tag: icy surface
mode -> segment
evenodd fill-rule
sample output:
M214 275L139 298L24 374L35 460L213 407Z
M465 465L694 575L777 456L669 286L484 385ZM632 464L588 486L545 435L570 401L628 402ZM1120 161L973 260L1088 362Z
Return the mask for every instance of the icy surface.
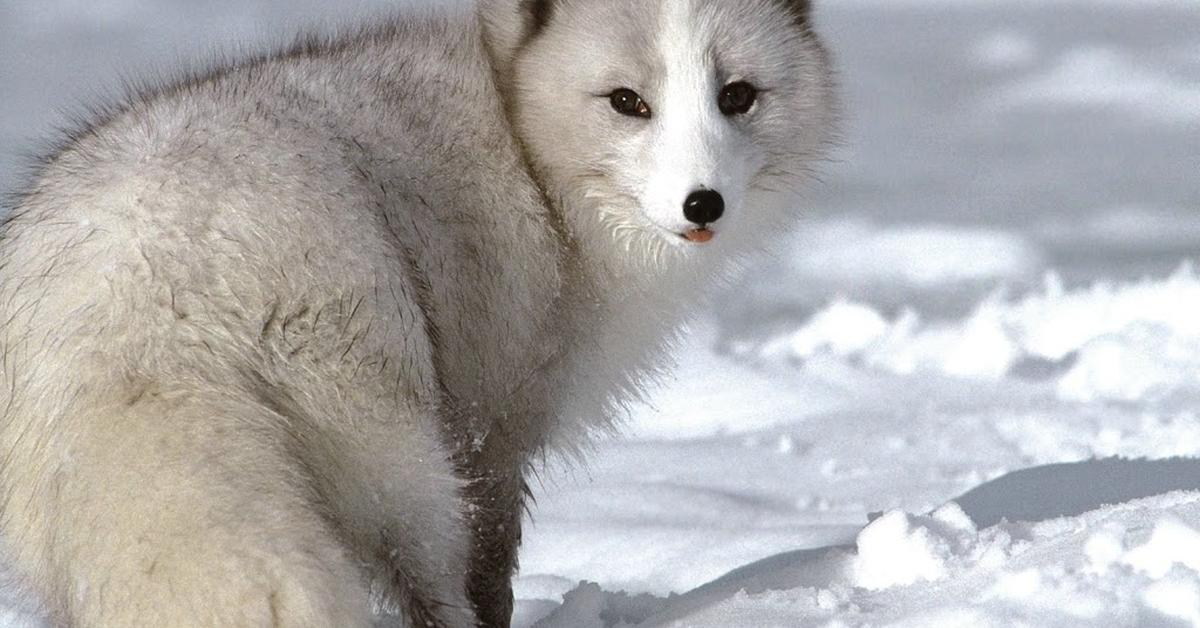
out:
M830 0L818 4L817 18L839 62L847 99L845 143L800 207L805 226L796 238L774 243L776 260L749 269L735 287L715 292L680 350L677 376L632 414L626 438L601 444L587 468L550 467L540 479L517 582L517 626L551 628L642 626L1200 626L1200 354L1200 276L1185 260L1200 257L1200 91L1200 4L1193 0ZM42 150L38 138L83 103L112 98L121 77L169 75L189 59L210 59L214 50L259 49L308 24L335 23L409 2L288 0L0 0L0 188L19 182L18 155ZM43 626L14 585L0 587L0 626Z

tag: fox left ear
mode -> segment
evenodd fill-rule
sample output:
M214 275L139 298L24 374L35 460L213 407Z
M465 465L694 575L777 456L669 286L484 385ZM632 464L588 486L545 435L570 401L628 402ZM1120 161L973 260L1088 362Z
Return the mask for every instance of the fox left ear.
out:
M540 33L550 22L558 0L522 0L521 7L526 21L524 37L530 39Z
M484 29L484 37L495 68L503 77L509 73L515 57L524 46L542 32L551 22L557 7L561 4L561 0L477 0L477 11Z

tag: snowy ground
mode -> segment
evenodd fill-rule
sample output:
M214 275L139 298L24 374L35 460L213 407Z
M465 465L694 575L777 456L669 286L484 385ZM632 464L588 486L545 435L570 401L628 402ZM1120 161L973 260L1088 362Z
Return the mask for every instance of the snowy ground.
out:
M1200 449L1200 274L1184 262L1200 256L1200 6L1196 0L826 0L818 15L843 68L848 100L846 146L806 202L811 216L800 238L775 244L781 253L717 295L681 350L679 375L646 407L633 409L628 437L601 445L589 467L547 471L522 555L517 624L542 628L642 626L1200 626L1200 491ZM114 77L163 69L214 46L273 40L300 24L348 10L313 0L0 0L0 186L16 182L14 163L66 103L104 93ZM350 14L395 3L363 0ZM24 625L14 606L10 625Z
M637 412L634 438L604 447L593 470L545 489L525 552L519 591L531 618L568 590L568 603L538 626L611 626L618 615L631 625L738 626L853 625L1172 625L1171 617L1200 621L1200 565L1187 548L1200 549L1200 494L1173 492L1200 488L1200 461L1162 459L1200 454L1200 278L1188 267L1170 277L1066 292L1056 278L1021 298L994 295L958 321L925 321L911 311L891 318L862 303L837 301L794 330L755 344L733 344L717 355L704 340L685 355L681 381L657 396L658 409ZM577 579L599 583L603 590L654 594L635 602L601 594L598 586L575 587ZM1105 460L1116 455L1158 462Z

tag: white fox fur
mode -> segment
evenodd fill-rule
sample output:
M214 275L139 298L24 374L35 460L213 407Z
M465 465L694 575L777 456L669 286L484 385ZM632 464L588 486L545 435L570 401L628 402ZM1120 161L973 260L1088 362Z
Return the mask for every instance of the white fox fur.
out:
M0 242L0 485L2 530L17 566L43 600L52 623L64 626L508 626L527 468L547 448L581 449L590 431L607 429L644 377L663 364L663 349L690 308L739 260L795 220L793 194L831 137L834 103L828 59L809 26L808 3L797 0L486 0L478 10L405 14L336 39L318 39L136 94L63 141L13 208ZM695 188L721 191L725 217L701 230L714 241L693 244L681 206ZM752 81L761 89L752 110L733 117L718 111L717 97L730 81ZM610 92L634 88L655 112L644 120L615 112Z

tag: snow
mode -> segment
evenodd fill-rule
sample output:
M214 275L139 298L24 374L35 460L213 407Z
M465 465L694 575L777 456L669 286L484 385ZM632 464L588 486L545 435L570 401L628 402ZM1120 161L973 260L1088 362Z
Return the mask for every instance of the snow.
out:
M1171 618L1195 625L1200 616L1200 532L1194 527L1200 512L1200 494L1172 493L1097 509L1077 516L1031 523L1004 523L978 531L962 508L952 503L925 517L894 510L879 517L858 535L855 546L792 554L752 565L695 591L658 602L644 596L632 605L624 594L607 594L595 583L585 583L565 595L564 604L535 625L545 628L557 626L869 626L974 626L1171 625Z
M1195 169L1200 136L1200 6L1193 0L1061 0L1019 3L996 0L831 0L818 4L818 19L840 62L847 100L846 142L799 208L805 224L799 236L775 243L777 258L749 268L733 287L714 291L679 349L677 375L631 411L624 437L599 443L588 466L553 463L535 481L536 503L522 549L515 624L522 628L653 626L1200 626L1200 274L1186 261L1200 256L1200 208ZM57 3L0 3L0 186L16 180L16 160L69 103L109 93L118 76L161 72L213 48L274 41L313 19L344 20L395 4L389 0L348 3L206 0L187 4L141 0L71 0ZM44 626L15 581L0 587L0 626Z
M1062 371L1057 390L1063 399L1081 401L1108 400L1133 402L1161 392L1200 389L1200 305L1200 280L1188 264L1167 280L1118 286L1099 284L1077 293L1064 293L1060 279L1048 273L1042 290L1009 304L999 292L980 304L966 320L925 324L918 315L908 310L891 322L867 305L838 301L819 313L797 330L767 341L761 348L739 347L740 352L755 352L758 357L768 359L790 358L800 361L825 353L902 375L925 371L963 378L996 380L1023 368L1031 377L1039 375L1033 371ZM872 261L862 275L872 274L877 261ZM939 258L956 265L954 257ZM848 259L843 271L854 268Z
M828 353L844 357L862 354L890 331L891 325L881 314L868 306L842 301L838 301L820 312L799 330L767 343L758 352L767 359L782 357L807 358L820 353Z
M622 620L636 626L935 625L1133 625L1191 619L1198 608L1200 517L1200 461L1172 456L1200 454L1200 423L1191 409L1199 396L1200 352L1180 351L1173 361L1130 361L1128 353L1154 350L1136 330L1153 328L1164 347L1193 342L1200 277L1186 265L1165 278L1066 289L1051 275L1042 287L1015 298L989 297L964 318L923 325L911 313L893 321L869 306L836 301L791 332L728 355L692 348L686 360L720 372L724 364L755 364L760 379L805 390L786 423L776 417L664 439L653 427L657 417L686 416L687 384L659 395L657 406L634 416L634 437L608 446L588 475L545 488L523 556L526 574L556 573L558 591L574 580L587 580L536 626L576 626L590 610L614 618L608 591L650 592L659 603L642 602ZM1137 395L1126 394L1128 383L1157 378ZM1111 373L1116 389L1082 374ZM968 353L980 364L1004 368L963 368ZM523 599L549 592L518 585ZM1080 380L1092 381L1091 396L1078 395ZM699 331L696 345L710 348L712 340Z
M947 574L947 560L954 554L953 538L934 531L940 510L934 516L923 521L900 511L894 511L883 515L859 533L855 543L857 551L853 564L851 585L870 591L877 591L945 578ZM945 508L954 523L962 511L952 512L958 508L951 505ZM975 531L968 518L964 526L969 533Z

